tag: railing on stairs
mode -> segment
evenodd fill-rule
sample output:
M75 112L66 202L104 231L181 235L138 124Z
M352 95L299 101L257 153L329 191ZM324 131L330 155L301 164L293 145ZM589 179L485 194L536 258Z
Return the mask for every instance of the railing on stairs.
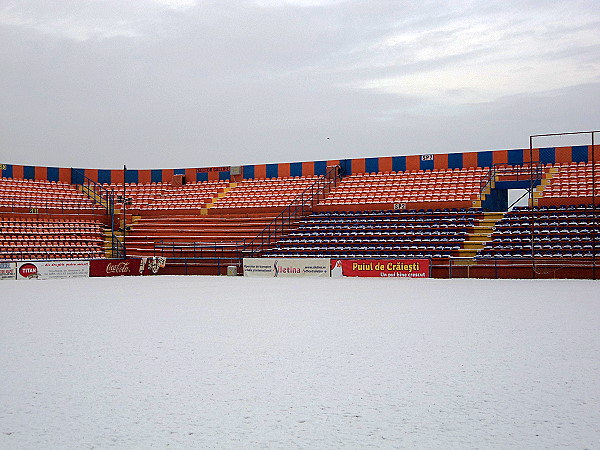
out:
M72 180L74 184L81 186L81 191L87 195L92 201L102 207L110 218L111 234L111 252L113 258L126 258L126 249L124 244L115 233L115 194L114 189L108 189L87 177L84 172L77 169L72 169L76 176Z
M543 177L543 165L539 161L527 162L520 165L496 164L492 165L485 176L480 185L479 201L484 202L485 196L489 194L485 192L487 188L493 189L495 181L503 181L528 182L528 192L533 198L533 191ZM508 177L510 180L503 180L499 177Z
M314 206L330 192L337 184L341 176L341 169L339 165L329 168L324 177L319 179L305 190L294 198L288 206L277 216L253 239L246 243L242 252L247 257L257 256L287 231L291 228L296 219L312 212Z

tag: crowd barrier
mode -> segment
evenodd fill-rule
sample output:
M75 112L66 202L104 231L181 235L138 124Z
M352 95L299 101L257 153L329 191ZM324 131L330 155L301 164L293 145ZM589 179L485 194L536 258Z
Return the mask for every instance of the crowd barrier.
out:
M571 258L565 259L488 259L454 258L435 262L429 259L341 259L319 258L243 258L243 264L233 261L223 261L217 265L203 261L155 258L142 258L86 260L16 261L0 261L0 280L50 279L125 276L169 275L243 275L249 277L352 277L431 278L540 279L554 278L561 279L597 279L600 273L595 260Z
M157 258L136 258L114 260L110 259L88 260L54 260L44 261L40 260L9 262L0 262L0 280L25 280L38 279L42 280L53 279L100 277L123 276L138 276L159 274L166 265L166 258L159 257Z

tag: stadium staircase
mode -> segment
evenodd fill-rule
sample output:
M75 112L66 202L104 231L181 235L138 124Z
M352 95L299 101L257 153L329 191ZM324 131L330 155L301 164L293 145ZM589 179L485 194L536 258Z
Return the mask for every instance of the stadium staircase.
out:
M123 256L120 249L122 249L123 245L123 232L118 230L112 231L109 227L104 230L103 246L104 254L106 258L119 258Z
M213 208L220 200L227 196L226 195L239 184L235 182L230 182L228 187L223 188L222 191L217 193L211 200L211 201L206 204L206 207L201 210L201 215L207 215L209 209Z
M551 167L543 174L540 185L536 186L534 191L532 200L533 204L529 206L538 206L539 200L542 197L547 186L549 186L552 181L553 177L558 173L559 169L556 167Z
M491 241L495 225L504 217L504 213L500 212L483 212L483 217L479 221L472 229L467 238L463 243L463 248L458 250L458 257L469 258L469 260L459 261L456 263L468 265L474 264L473 258Z

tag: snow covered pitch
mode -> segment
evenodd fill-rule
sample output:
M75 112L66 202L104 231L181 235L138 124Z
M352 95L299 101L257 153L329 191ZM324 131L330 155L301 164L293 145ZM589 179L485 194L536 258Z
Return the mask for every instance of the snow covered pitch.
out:
M438 449L499 448L598 448L600 441L600 283L592 281L349 279L258 279L226 277L124 278L2 282L0 286L0 449L166 448L273 449L404 448Z

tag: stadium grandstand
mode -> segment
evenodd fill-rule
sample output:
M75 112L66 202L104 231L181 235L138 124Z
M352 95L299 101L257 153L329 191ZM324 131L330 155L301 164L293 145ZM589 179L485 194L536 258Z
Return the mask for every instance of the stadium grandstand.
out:
M600 185L600 146L592 145L451 153L200 168L132 170L127 168L111 170L27 166L0 163L0 261L92 259L167 258L166 274L222 274L233 265L242 271L242 257L307 257L377 259L428 258L432 277L521 277L596 278L596 261L600 256L597 192ZM509 201L511 192L522 192L520 201Z

